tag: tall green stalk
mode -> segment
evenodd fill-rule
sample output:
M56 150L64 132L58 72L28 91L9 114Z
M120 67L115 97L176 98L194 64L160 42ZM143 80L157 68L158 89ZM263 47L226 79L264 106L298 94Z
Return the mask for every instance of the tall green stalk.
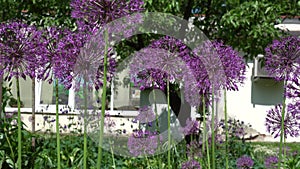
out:
M156 97L155 91L154 89L153 96L154 104L154 108L156 119L156 129L158 134L160 134L159 123L158 114L157 110ZM160 137L157 137L157 140L159 144L158 145L158 151L159 153L161 148L160 145ZM162 168L161 159L157 159L158 161L158 168ZM153 85L154 87L154 84Z
M17 97L18 113L18 118L17 116L18 124L18 159L17 161L18 169L21 169L22 167L22 157L21 159L22 153L22 141L21 126L22 128L21 119L21 113L20 109L21 107L20 92L19 79L20 78L16 77L16 83L17 93Z
M35 78L33 78L32 81L32 124L31 122L32 128L32 133L35 134ZM35 150L35 137L32 137L32 146L34 152Z
M3 93L3 89L2 91L3 87L3 75L0 75L0 97L1 95L0 100L0 119L5 118L5 116L3 110L3 106L2 108L3 104L3 99L2 101L3 97L2 99ZM2 69L1 66L0 68Z
M227 106L227 97L226 90L224 90L224 112L225 120L224 118L225 128L225 151L226 155L225 153L226 165L226 169L230 168L229 167L228 154L229 156L228 152L229 154L228 149L228 121Z
M55 82L56 99L56 130L57 146L57 169L60 169L61 167L60 152L60 138L59 123L59 100L58 85L58 79L56 79Z
M286 81L287 81L285 77L284 84L284 89L283 102L281 116L281 127L280 140L279 155L279 162L278 169L282 168L281 167L281 163L283 160L285 156L285 154L282 154L283 146L286 144L283 141L285 135L284 128L285 113L286 105L286 95L285 97L286 91Z
M212 169L215 169L215 123L214 125L215 121L214 102L214 85L212 88L212 117L211 121L213 122L211 122L212 132L211 140L212 156Z
M204 95L203 93L202 100L202 109L203 123L202 121L203 125L203 129L202 134L203 132L202 141L203 144L202 145L202 154L205 154L205 144L204 144L206 141L206 116L205 118L206 113L205 110L206 112L205 103Z
M206 110L205 95L203 94L202 98L203 114L203 139L202 143L203 141L202 148L202 153L205 154L205 148L206 150L207 157L208 169L212 168L211 167L210 158L209 147L207 137L206 119Z
M111 155L111 156L113 164L112 168L116 169L116 165L114 157L113 145L112 145L113 143L110 138L109 140L110 147Z
M171 135L170 126L171 120L170 115L171 117L170 108L170 94L169 81L169 77L167 80L167 99L168 109L167 107L168 111L168 169L171 169L171 149L170 151L171 147Z
M105 109L106 105L106 95L107 77L107 63L108 45L108 33L106 29L104 32L105 45L104 54L103 77L103 83L101 108L101 113L100 130L99 139L98 150L97 167L97 169L99 169L101 168L102 154L102 150L104 126Z
M87 101L88 103L87 96L87 79L85 76L84 81L83 91L84 97L84 152L83 156L84 160L83 167L85 169L87 169Z

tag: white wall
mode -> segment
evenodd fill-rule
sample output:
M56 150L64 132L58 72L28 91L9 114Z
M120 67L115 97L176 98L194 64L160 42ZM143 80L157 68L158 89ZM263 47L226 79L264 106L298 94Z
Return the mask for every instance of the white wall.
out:
M270 134L266 131L265 122L265 118L267 114L267 111L274 107L273 105L258 105L260 104L253 105L251 101L252 101L253 95L257 94L262 95L267 103L268 103L269 99L274 99L272 95L279 93L277 89L267 91L267 90L262 91L258 90L252 90L252 85L254 85L251 79L252 73L253 63L248 63L246 74L246 79L244 85L240 86L239 91L231 91L227 92L227 102L228 106L227 108L229 116L243 121L246 123L250 123L254 129L258 131L259 133L268 135ZM300 137L296 138L288 138L287 141L300 141ZM276 141L269 136L265 137L270 141ZM267 97L271 96L271 98ZM278 140L280 139L275 139Z

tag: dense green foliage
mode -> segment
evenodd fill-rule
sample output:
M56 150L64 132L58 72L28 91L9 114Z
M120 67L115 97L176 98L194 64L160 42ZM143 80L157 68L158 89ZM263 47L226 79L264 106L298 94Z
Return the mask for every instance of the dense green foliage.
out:
M34 135L22 128L23 137L22 138L23 143L22 156L24 160L22 168L37 168L35 169L45 168L52 169L57 168L56 157L56 151L54 151L56 147L56 137L54 133L41 134L36 134ZM264 168L264 162L265 158L271 155L276 155L278 151L278 143L252 142L246 142L235 137L233 132L230 132L231 138L229 141L230 152L229 159L229 168L236 168L236 159L246 154L254 160L254 169L260 169ZM0 136L0 167L8 169L16 167L17 137L17 129L14 123L16 116L12 116L11 118L3 119L1 121ZM115 168L121 168L125 169L132 168L149 168L158 169L159 161L164 168L167 164L167 153L145 158L124 157L115 155L113 157L110 151L103 150L103 159L102 168L108 169ZM78 133L74 133L61 136L61 167L65 169L74 169L81 168L83 161L83 139L82 135ZM176 169L181 168L181 164L188 160L187 153L188 149L184 140L173 148L171 152L172 156L172 168ZM299 154L294 154L300 149L299 144L295 143L286 143L288 157L286 160L289 169L300 164L300 158ZM91 169L96 168L97 150L97 143L89 138L88 141L88 165ZM216 168L225 168L225 144L221 142L216 145L216 156L218 160L216 162ZM33 151L30 143L33 136L36 138L36 147ZM206 162L206 158L201 158L200 160L204 165ZM193 149L194 152L202 150L199 146L198 149Z
M200 20L195 19L194 24L202 30L209 39L221 39L227 44L232 46L237 49L244 52L246 58L251 58L259 53L263 53L263 49L270 43L281 35L280 31L274 28L274 25L281 22L281 16L290 17L300 15L300 1L294 0L278 0L274 1L266 0L260 1L254 0L250 1L238 0L219 1L205 0L172 1L166 0L145 0L145 10L152 12L162 12L169 13L187 19L192 16L205 17ZM29 23L38 25L43 27L53 25L70 27L75 29L75 24L70 15L70 0L51 0L47 1L39 0L22 1L12 0L2 0L0 3L0 21L5 21L13 19L22 19ZM139 35L119 44L118 49L120 55L124 58L134 50L138 50L146 46L155 36L151 36Z

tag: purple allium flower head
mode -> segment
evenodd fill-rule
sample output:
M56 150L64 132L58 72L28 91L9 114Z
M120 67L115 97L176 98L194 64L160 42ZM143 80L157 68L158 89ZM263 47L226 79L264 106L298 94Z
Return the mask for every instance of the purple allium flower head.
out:
M148 123L154 121L156 117L151 107L149 106L143 106L145 107L141 107L139 110L139 114L138 114L135 119L139 121L141 123Z
M242 138L247 134L245 130L245 126L243 121L240 122L239 120L233 119L234 120L230 119L227 121L228 125L228 132L231 136L239 138ZM224 120L221 120L219 124L219 126L223 129L225 129L225 125ZM223 131L224 133L223 134L226 132L224 131Z
M91 89L93 85L96 89L98 89L103 86L103 81L102 83L103 78L104 62L104 45L97 46L102 42L98 42L94 41L96 39L92 39L89 43L85 44L88 45L81 49L80 53L77 58L76 63L73 70L73 75L75 78L76 83L75 87L77 90L81 83L85 78L89 88ZM107 81L110 82L116 69L116 59L114 58L114 54L115 54L112 48L108 48L108 54L107 58L108 60ZM92 45L96 43L97 45L95 46Z
M299 77L300 71L300 37L289 36L291 37L285 37L279 40L274 40L272 44L268 46L265 50L266 54L265 59L265 67L269 74L274 75L276 80L285 80L285 91L284 95L288 98L297 99L293 102L300 102L300 75Z
M199 162L193 159L188 161L187 161L183 163L182 162L181 169L201 169L201 166Z
M157 88L164 89L166 85L168 80L172 82L179 81L183 79L183 75L187 72L186 67L187 69L185 62L182 58L188 57L187 47L180 41L168 36L163 37L158 40L154 41L146 48L136 53L131 65L130 66L130 72L132 75L132 79L136 86L139 86L143 88L147 88L152 87Z
M207 91L212 92L212 87L214 87L214 90L217 91L221 89L232 90L238 90L238 84L243 82L245 78L245 69L246 67L242 57L239 56L237 51L233 50L231 46L226 46L223 42L219 41L215 41L211 42L210 41L206 41L195 49L193 51L197 57L196 58L197 62L193 63L195 60L191 60L190 67L197 67L193 69L197 72L196 76L199 77L199 82L198 86L203 90L201 91ZM201 62L199 65L199 58Z
M234 91L238 90L238 84L242 84L245 79L246 64L241 56L239 56L238 52L234 50L233 49L232 47L225 45L223 42L215 41L212 44L218 55L222 63L222 67L224 71L226 78L226 80L224 84L222 84L223 88L227 90L234 90Z
M140 0L128 0L130 1L124 0L72 0L70 5L72 9L71 16L81 22L81 28L85 27L84 29L88 29L86 27L95 28L102 26L114 20L133 13L142 11L143 10L142 6L144 1ZM84 22L87 26L82 26Z
M251 159L252 158L246 155L243 156L237 159L236 164L238 169L251 169L254 164L253 160Z
M296 109L299 109L294 112L294 107L293 107L290 105L288 105L287 110L287 112L285 112L284 123L284 136L286 139L288 135L292 137L297 137L299 136L300 128L300 114L299 107ZM278 138L276 137L280 136L281 130L281 125L282 109L282 105L276 105L274 109L273 107L270 111L269 109L266 119L266 123L265 124L267 128L267 131L273 135L274 135L274 138Z
M157 88L164 90L166 86L168 79L172 83L178 83L183 82L189 84L185 86L185 94L186 100L192 104L192 102L197 102L200 97L195 90L197 82L193 75L194 69L189 68L188 62L192 56L190 51L186 45L179 40L169 36L165 36L161 38L152 42L148 47L137 53L130 66L131 79L135 84L136 86L140 86L141 90L152 87ZM186 90L188 87L190 90ZM194 91L189 93L191 90Z
M169 36L165 36L151 43L149 47L138 53L138 57L134 57L133 64L131 64L130 71L132 75L132 80L136 86L140 86L143 89L151 87L164 89L168 80L173 83L183 82L184 86L185 99L193 106L198 106L200 95L212 92L212 83L216 91L222 88L229 90L238 90L237 83L242 83L245 78L245 64L242 58L237 55L239 54L230 47L225 45L221 42L205 42L192 51L181 41Z
M266 168L267 169L274 169L278 168L277 165L279 161L278 157L276 156L270 156L266 158L264 162L264 164Z
M134 156L149 155L154 155L158 147L161 144L162 140L161 136L159 135L155 132L139 130L135 131L134 131L130 137L128 139L128 144L127 142L129 152Z
M45 49L42 41L41 40L41 32L37 30L34 26L30 26L21 22L10 22L8 23L1 23L0 26L0 74L7 73L6 79L10 79L13 77L21 77L25 79L26 75L30 76L30 78L36 77L36 69L41 66L38 64L42 54L43 54Z
M192 120L191 118L187 118L186 121L186 126L182 128L182 131L184 135L188 135L197 134L199 133L200 125L198 121L196 120Z
M275 75L276 80L284 80L286 77L286 80L293 80L297 75L299 80L300 68L300 38L293 36L288 36L290 37L285 37L279 40L274 40L272 44L268 46L265 50L266 54L265 59L265 65L266 69L271 75Z
M201 94L206 93L212 93L212 88L214 88L214 91L218 91L220 89L220 85L224 83L225 83L225 78L223 69L222 64L217 52L214 48L213 44L209 41L205 41L194 49L193 50L195 57L188 62L190 67L194 70L194 75L197 79L197 87Z
M300 82L299 84L300 76L300 37L288 36L290 37L285 37L279 40L274 40L272 44L268 46L265 50L266 54L265 59L265 67L269 74L274 76L276 80L284 80L285 84L284 96L292 101L287 105L287 109L285 113L285 118L284 122L285 128L284 132L286 138L288 134L292 137L296 137L299 136L300 128ZM267 129L271 134L275 134L275 138L280 135L280 127L282 106L277 106L269 111L266 119L266 123Z
M80 48L83 44L78 37L78 35L71 31L67 29L62 30L56 27L53 27L45 29L44 34L45 43L47 50L43 56L43 60L39 63L44 66L40 69L38 77L39 79L44 80L48 79L51 84L53 78L57 78L66 88L70 88L72 83L72 74L73 68L76 62L77 55L79 54Z
M299 77L300 79L299 73L297 78L296 75L292 80L288 81L286 85L286 92L285 94L287 98L295 99L298 103L300 100L300 86L299 79L300 81Z

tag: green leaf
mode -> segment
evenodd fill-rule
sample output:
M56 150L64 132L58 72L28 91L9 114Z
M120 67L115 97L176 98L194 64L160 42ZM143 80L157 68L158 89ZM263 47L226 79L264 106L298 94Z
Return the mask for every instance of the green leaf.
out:
M271 9L271 7L267 7L267 8L265 12L266 15Z

